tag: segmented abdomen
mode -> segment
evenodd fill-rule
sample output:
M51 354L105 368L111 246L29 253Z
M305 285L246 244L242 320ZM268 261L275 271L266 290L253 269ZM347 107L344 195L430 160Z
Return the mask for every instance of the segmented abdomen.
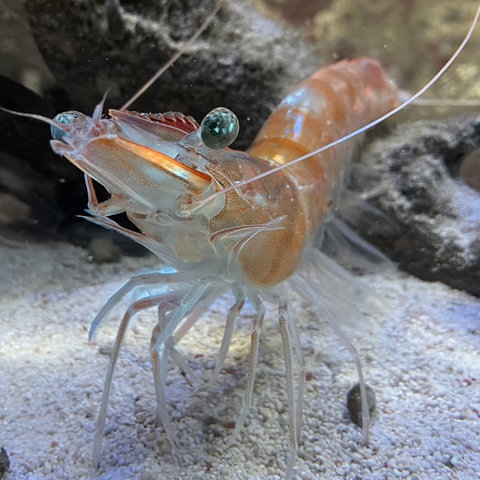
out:
M320 70L297 86L280 104L266 122L248 151L251 155L270 160L281 165L312 151L340 138L384 114L398 104L399 91L376 61L368 58L359 58L352 60L344 60ZM315 234L335 196L339 183L350 162L353 150L357 142L351 140L289 168L298 185L307 221L306 229L311 235Z

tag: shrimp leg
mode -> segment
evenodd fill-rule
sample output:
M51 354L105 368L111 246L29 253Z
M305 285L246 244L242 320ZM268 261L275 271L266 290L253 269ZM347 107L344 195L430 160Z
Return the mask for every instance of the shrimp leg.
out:
M168 306L159 306L158 317L159 318L157 326L152 330L151 345L151 351L155 391L157 403L156 421L162 425L169 441L173 458L178 462L177 451L179 446L176 440L173 427L167 410L166 379L169 365L168 358L168 353L173 353L175 340L171 335L165 342L165 348L161 351L153 348L156 343L159 336L168 324L172 311L167 311ZM168 299L168 303L177 308L186 292L182 290L177 292Z
M92 321L89 332L89 340L91 342L97 330L108 314L128 295L136 289L142 289L148 286L160 288L162 284L166 294L176 289L175 285L181 282L185 282L192 279L187 272L169 274L158 272L149 272L135 275L127 282L114 294L108 300Z
M189 321L188 316L208 299L212 295L218 293L214 287L222 285L215 279L204 279L188 289L184 286L169 299L175 306L175 310L167 311L160 308L158 326L152 334L151 345L151 350L157 406L157 420L162 423L171 446L173 457L177 459L176 451L178 447L175 438L172 425L166 407L166 379L168 371L168 356L172 351L175 341L174 334L179 331L185 332L185 324L192 325L193 322ZM195 316L194 321L199 317Z
M103 390L101 405L98 418L94 441L93 458L92 468L96 468L100 459L101 449L104 432L108 402L111 387L115 368L117 362L120 349L122 343L131 318L137 313L142 310L156 305L164 299L165 293L158 295L153 295L143 299L136 301L129 306L123 317L117 333L115 342L111 356Z
M88 203L88 209L94 216L109 216L125 212L129 205L129 201L127 197L113 193L110 198L101 202L98 201L92 177L86 174L84 174Z
M208 385L213 384L217 379L220 372L224 365L231 341L233 333L235 320L237 319L242 308L245 302L245 294L242 292L236 292L235 294L236 300L230 309L227 316L224 332L216 365L209 381Z
M189 378L194 378L195 376L186 362L174 346L191 327L203 312L203 301L208 300L208 296L204 299L198 300L196 304L192 304L191 311L186 311L186 322L181 325L175 333L168 337L163 343L164 347L155 347L163 331L168 328L169 324L173 321L173 317L181 307L182 299L188 298L190 286L185 286L169 296L159 307L158 312L158 324L153 330L151 340L151 350L155 390L157 402L157 422L162 424L165 430L166 434L171 446L173 457L178 461L176 450L178 447L173 428L167 411L166 380L169 365L168 360L169 355L180 370L182 374L188 374Z
M252 404L254 383L258 359L259 343L265 311L263 304L259 297L255 295L256 296L249 297L256 311L256 316L253 330L251 334L251 344L250 348L248 369L244 394L239 414L235 426L234 430L227 443L228 447L234 442L245 422L248 413Z
M321 317L331 328L350 354L354 362L356 367L360 390L360 395L362 406L362 441L363 445L367 445L369 432L370 416L367 399L366 388L363 372L362 364L360 356L357 350L340 327L330 312L328 307L324 305L323 301L319 301L317 292L309 283L307 279L300 275L298 275L289 280L299 293L300 292L310 300L316 311L321 312Z
M123 340L131 318L141 310L166 303L171 299L182 296L190 285L184 281L189 275L179 273L169 274L155 273L141 274L133 277L110 298L95 318L90 329L89 338L91 340L95 332L108 313L124 298L137 289L136 297L130 304L120 323L106 376L95 436L93 456L93 467L97 466L99 462L109 396L114 372L120 349ZM147 285L151 286L147 289L143 288Z
M279 324L283 347L286 375L288 405L289 423L289 445L285 478L290 478L292 473L297 454L302 418L304 394L304 360L298 334L296 322L291 320L289 313L289 305L288 301L280 301L279 306ZM297 368L297 390L295 396L295 382L294 359L296 360Z
M170 321L166 324L164 329L160 333L154 344L151 348L152 351L158 350L160 352L164 350L167 340L174 334L177 329L181 329L186 320L187 315L195 309L199 303L204 301L212 294L215 287L220 287L224 292L225 285L217 279L207 277L197 282L187 293L182 299L179 306L174 312ZM214 292L218 296L218 290Z

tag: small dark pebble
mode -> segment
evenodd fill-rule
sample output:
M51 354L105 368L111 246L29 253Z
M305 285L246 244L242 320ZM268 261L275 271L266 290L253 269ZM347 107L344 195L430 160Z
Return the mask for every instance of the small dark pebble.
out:
M362 427L362 407L360 395L360 387L357 382L349 391L347 395L347 406L350 418L358 426ZM368 403L370 416L372 416L375 410L375 394L373 390L370 386L366 385L367 403Z
M204 424L207 425L218 424L218 420L216 417L209 415L204 418Z
M101 237L96 237L91 240L89 247L91 261L98 264L103 263L109 263L118 262L122 256L122 252L119 246L114 243L110 237L100 236Z
M3 476L9 469L10 465L10 461L6 451L3 447L0 450L0 479L4 477Z

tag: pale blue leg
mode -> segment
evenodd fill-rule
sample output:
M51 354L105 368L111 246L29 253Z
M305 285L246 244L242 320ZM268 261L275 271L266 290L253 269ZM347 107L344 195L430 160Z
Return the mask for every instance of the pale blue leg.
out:
M104 432L108 402L113 376L121 345L123 340L130 320L135 314L144 309L154 306L160 302L164 294L157 296L153 296L135 302L129 306L121 321L115 341L108 368L103 391L101 405L96 428L93 453L93 469L97 466L100 459L101 449Z
M300 345L297 327L295 321L290 318L288 301L280 301L279 310L279 323L284 355L286 374L287 391L289 424L289 446L285 479L290 479L293 473L293 467L296 459L298 448L302 418L304 395L304 378L305 374L303 353ZM298 368L297 375L296 395L295 392L295 367L294 362Z
M259 297L255 296L251 298L251 300L254 307L257 312L251 337L251 345L249 355L249 362L245 388L243 399L239 414L235 426L235 428L226 445L229 446L234 442L245 422L248 413L251 407L253 396L253 392L256 370L258 359L259 342L261 334L262 325L265 313L263 305Z
M156 350L161 353L165 346L165 342L179 329L188 321L187 316L195 309L198 304L206 299L214 293L216 297L226 288L216 279L210 279L208 278L197 281L194 285L182 299L178 307L173 313L170 319L166 324L164 329L160 333L155 343L150 350L154 351ZM219 289L214 292L215 286Z
M97 329L101 324L107 315L130 293L137 288L148 287L164 288L166 293L175 289L174 285L180 282L191 280L191 276L186 273L180 273L166 274L159 272L153 272L135 275L115 293L109 299L97 314L91 324L89 332L89 342L93 338Z
M224 332L215 368L208 383L209 386L213 384L217 379L220 371L223 367L229 350L233 333L235 321L238 317L245 302L245 296L243 293L237 292L235 304L230 309L227 316Z
M173 429L167 409L166 388L165 389L169 363L168 358L175 343L175 333L180 329L185 334L185 325L193 325L188 321L188 317L200 305L213 295L218 296L215 286L221 288L217 280L204 279L198 282L185 293L185 288L178 292L178 296L168 299L173 304L174 310L168 308L159 310L159 319L158 328L152 333L151 350L155 387L157 402L157 419L162 423L172 447L172 453L175 459L177 446Z
M183 327L181 334L177 334L168 341L168 348L169 356L180 371L185 380L192 386L191 380L192 381L196 379L196 375L182 356L175 347L176 343L182 338L195 323L200 315L204 311L199 311L197 315L192 314L188 316L188 319L186 323ZM158 322L152 332L151 343L151 347L154 345L160 333L165 327L169 320L168 320L172 313L179 305L182 298L186 294L187 286L173 296L158 306Z
M318 298L318 293L310 287L309 283L302 277L298 275L289 280L300 294L307 297L316 311L320 312L321 318L325 320L351 355L354 361L358 377L362 407L362 445L368 445L368 440L370 421L370 414L367 399L366 386L364 378L362 365L359 353L332 316L329 310Z
M152 332L151 343L151 351L153 370L153 374L157 406L157 412L156 416L157 423L162 425L170 444L173 457L178 460L176 451L179 447L177 443L173 427L168 412L166 389L166 381L169 365L169 357L172 357L173 362L183 371L186 364L181 356L176 350L174 346L175 342L173 335L165 341L165 347L160 353L159 349L153 349L161 333L166 327L176 309L178 309L182 299L185 295L187 286L169 297L159 305L158 312L158 322ZM181 358L181 366L175 354L175 353Z

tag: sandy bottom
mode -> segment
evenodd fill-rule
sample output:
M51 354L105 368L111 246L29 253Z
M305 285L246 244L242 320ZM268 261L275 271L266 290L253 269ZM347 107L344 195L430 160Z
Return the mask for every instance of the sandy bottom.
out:
M139 315L128 337L120 359L112 393L100 468L92 477L89 472L95 422L117 318L113 319L99 336L97 344L87 344L87 333L90 321L108 297L135 272L153 266L153 260L125 258L117 264L89 264L86 251L63 243L0 246L0 444L8 453L11 464L6 480L75 479L280 479L283 474L288 430L281 344L274 315L269 316L264 329L254 407L237 442L228 449L224 448L242 398L251 315L248 310L239 322L227 364L216 385L207 388L204 382L214 365L229 299L220 297L203 319L182 342L182 351L200 380L193 390L176 370L171 372L168 389L171 414L181 447L179 466L172 459L163 429L154 425L155 401L148 348L150 331L155 321L154 310ZM360 335L353 339L364 360L367 381L377 394L377 410L369 447L360 446L361 432L348 418L345 399L348 389L357 381L353 363L330 331L300 304L298 317L307 366L305 417L296 473L297 479L479 479L480 460L480 301L440 284L426 283L398 273L366 279L384 302L384 314L377 316L375 334Z

